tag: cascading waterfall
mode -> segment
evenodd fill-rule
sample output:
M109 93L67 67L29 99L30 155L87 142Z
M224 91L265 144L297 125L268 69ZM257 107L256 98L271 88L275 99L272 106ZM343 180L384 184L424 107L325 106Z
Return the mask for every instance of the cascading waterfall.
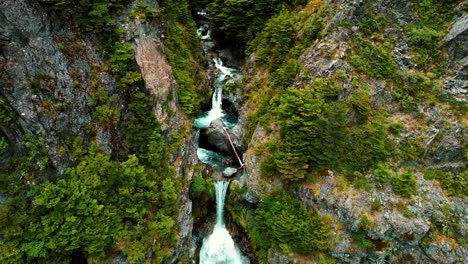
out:
M241 254L225 226L223 216L225 196L229 185L229 181L219 181L215 184L216 202L216 222L212 234L204 239L200 254L200 264L248 264L249 260ZM220 119L223 121L225 127L233 127L237 122L237 118L233 118L230 114L225 112L222 108L222 99L223 87L227 82L235 80L241 76L238 70L223 66L223 61L212 52L205 44L211 40L210 31L207 24L202 24L197 31L201 39L205 50L209 55L213 57L213 64L210 65L209 71L213 72L217 72L214 84L214 91L212 99L212 107L209 111L204 113L194 121L194 126L196 130L195 135L195 140L197 144L199 143L200 131L199 129L208 128L213 120ZM233 174L238 169L221 166L224 157L218 153L199 147L197 150L197 157L203 162L223 171L230 170ZM202 16L208 15L204 10L197 13ZM213 66L217 69L214 71Z
M216 204L216 223L212 234L204 240L200 253L200 264L243 264L250 263L246 257L242 256L238 248L236 247L234 242L228 231L225 227L223 216L225 196L229 185L229 181L219 181L215 184Z
M233 124L227 119L227 115L222 108L222 96L223 88L228 78L236 78L239 76L239 72L235 69L230 68L223 66L223 61L219 58L213 58L214 65L219 72L216 77L214 88L215 88L212 99L212 108L207 112L203 114L195 120L194 125L197 128L205 128L209 127L210 123L214 120L221 118L226 126L233 126Z

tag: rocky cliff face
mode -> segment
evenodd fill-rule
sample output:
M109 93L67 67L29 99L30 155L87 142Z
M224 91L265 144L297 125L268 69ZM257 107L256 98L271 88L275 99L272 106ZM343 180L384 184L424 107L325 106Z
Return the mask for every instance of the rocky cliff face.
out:
M57 170L62 173L67 167L71 156L68 143L62 135L78 135L88 138L92 137L88 128L92 123L90 104L92 82L101 83L111 96L116 93L113 85L115 80L108 74L100 70L104 65L101 59L93 49L94 38L88 36L84 36L78 32L68 23L60 20L52 14L47 14L37 2L17 1L2 1L1 5L2 43L1 72L2 88L1 93L17 114L17 121L8 127L2 126L2 130L14 147L21 149L21 141L26 133L32 133L39 138L43 138L48 149L48 155ZM96 126L96 139L102 150L112 152L110 131L102 127Z
M466 217L467 197L456 198L442 188L438 182L426 179L422 173L416 173L417 183L417 194L410 200L392 192L391 186L381 189L375 183L375 175L370 173L364 177L369 184L364 189L348 185L343 177L329 171L320 173L319 179L314 182L293 187L293 192L307 208L314 208L324 215L331 216L331 225L335 233L329 253L344 263L358 263L366 261L372 263L400 263L404 261L415 263L458 263L467 258L466 240L453 238L466 237L467 224ZM384 18L386 22L381 30L376 30L371 38L379 44L392 39L392 59L402 71L417 71L421 69L410 45L411 39L408 29L420 21L414 10L415 2L403 0L395 1L309 1L302 13L327 6L321 14L325 24L324 36L314 42L301 56L299 60L303 66L295 78L293 86L297 89L309 86L318 78L329 77L341 71L351 76L354 70L348 59L354 54L353 39L357 34L364 34L363 20L370 11L374 17ZM392 93L392 87L382 78L361 75L368 87L372 97L373 110L385 106L392 119L403 122L407 128L396 137L397 148L404 148L406 143L417 137L421 150L413 164L419 166L447 171L466 170L466 134L467 129L466 118L461 118L444 103L430 104L420 103L412 114L400 110ZM455 7L457 15L451 18L451 25L443 40L438 44L440 49L447 49L448 55L443 61L449 65L435 80L442 92L462 104L466 104L466 0ZM261 176L260 164L265 157L265 144L279 138L279 129L272 124L267 130L262 124L256 124L245 155L246 173L239 182L239 186L247 186L245 200L255 203L282 186L279 180ZM255 71L255 53L245 65L245 72L253 81L247 83L244 92L251 98L256 96L253 88L266 74ZM296 257L275 252L270 257L271 263L312 263ZM377 246L370 248L357 246L351 234L362 230ZM346 99L353 88L352 77L341 82L340 98ZM242 107L241 117L245 122L249 109L255 109L258 102L250 100ZM405 163L395 159L395 174ZM447 232L448 226L458 226L456 233ZM440 231L443 225L446 231Z
M0 95L16 114L14 121L0 126L1 134L8 140L10 156L24 149L24 138L31 134L34 141L39 142L43 140L47 155L58 175L62 175L74 159L71 152L74 137L82 137L85 142L94 141L102 151L117 156L128 151L125 147L120 123L110 127L107 121L96 120L93 109L96 94L103 92L105 97L112 98L111 103L124 117L127 113L128 101L123 92L116 88L116 79L108 70L108 66L98 51L100 44L95 35L80 30L74 20L66 21L53 12L47 11L36 1L12 1L8 0L0 2L0 46L1 50L0 63ZM125 30L125 41L134 47L137 62L147 89L155 100L154 110L162 128L162 132L169 139L180 136L179 146L171 156L171 163L177 169L173 177L179 179L184 185L178 199L179 207L178 227L179 231L179 244L172 257L176 259L186 253L192 230L191 203L188 197L188 185L193 174L193 165L197 163L196 148L189 132L192 123L179 108L177 94L178 87L167 59L163 42L167 21L140 21L138 17L130 19L125 17L118 21ZM153 8L158 9L157 3L153 3Z

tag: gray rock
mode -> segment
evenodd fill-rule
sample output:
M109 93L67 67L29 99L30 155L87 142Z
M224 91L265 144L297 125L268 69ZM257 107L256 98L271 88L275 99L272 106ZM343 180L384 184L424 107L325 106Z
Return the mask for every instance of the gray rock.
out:
M224 129L224 124L221 119L217 119L213 121L212 121L209 127L206 131L206 134L208 142L217 152L227 155L231 155L234 154L228 138Z
M224 169L222 173L224 177L230 177L236 174L238 170L236 168L228 167L225 169Z
M464 79L448 79L444 84L443 88L443 92L449 96L453 97L456 101L463 103L468 103L468 81Z
M429 154L432 156L429 160L428 164L433 166L438 165L445 163L461 160L464 154L464 146L467 140L465 136L467 129L460 124L454 126L441 132L443 135L442 139L439 142L435 143L435 149Z

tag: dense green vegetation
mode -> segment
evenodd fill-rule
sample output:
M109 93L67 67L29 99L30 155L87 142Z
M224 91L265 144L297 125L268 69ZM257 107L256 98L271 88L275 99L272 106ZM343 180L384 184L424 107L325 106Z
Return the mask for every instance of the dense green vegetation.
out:
M226 45L241 51L245 49L249 43L255 38L257 34L263 30L269 18L277 14L284 8L291 9L299 5L303 5L308 2L304 0L287 1L281 0L266 1L264 0L213 0L209 6L212 16L212 26L215 37L219 40L221 45ZM291 38L286 40L287 44L291 41ZM282 45L280 42L276 44Z
M198 36L196 34L195 24L188 9L188 5L187 0L180 0L174 1L164 0L161 4L163 16L169 21L167 36L164 42L166 46L167 57L172 66L173 72L179 86L178 95L179 100L185 112L190 115L195 115L200 113L201 92L202 72L202 61Z
M281 141L270 147L271 157L266 159L262 168L264 173L280 176L283 180L292 181L304 179L310 171L317 171L330 168L339 169L349 172L364 170L373 167L380 161L384 160L391 153L392 147L391 142L386 141L387 131L384 114L378 113L374 116L370 117L370 101L367 94L359 90L347 101L337 100L340 88L337 82L332 78L316 79L312 85L301 90L289 89L279 94L277 101L277 122L281 127ZM358 125L352 125L353 119L348 118L353 111Z
M468 172L464 171L445 172L441 170L426 170L424 173L424 178L428 180L437 180L448 190L451 195L458 197L468 196Z
M49 160L45 141L30 133L23 138L24 149L17 150L14 156L8 156L8 162L0 161L0 192L9 198L0 208L0 225L2 240L0 244L0 263L66 263L84 258L91 262L102 261L121 250L133 264L149 257L146 252L151 251L153 261L159 263L171 253L178 240L175 224L178 214L176 200L179 194L180 182L173 179L175 172L168 163L168 153L180 143L178 138L168 140L161 132L160 125L153 111L153 100L142 87L142 78L135 61L133 47L120 41L121 29L116 28L118 16L122 14L125 5L120 1L83 1L40 0L42 4L64 16L74 15L81 30L90 31L96 34L100 41L100 53L107 61L107 66L99 69L109 71L117 80L118 96L107 91L95 71L90 78L90 103L93 113L93 124L89 125L91 137L95 132L92 128L97 125L110 130L113 137L122 136L123 142L116 143L113 155L103 152L95 143L91 143L94 139L67 135L63 138L73 155L63 176L55 170ZM143 23L158 16L156 11L140 1L131 11ZM0 102L0 126L14 121L15 115L2 96ZM196 62L191 59L191 65L185 65L186 61L180 62L182 68L191 70L185 76L191 83L196 71L193 66ZM177 4L181 8L173 11L189 14L184 0ZM44 77L39 73L31 85L39 87ZM190 52L197 54L195 47L196 38L192 38ZM6 148L8 144L2 136L0 143L0 151ZM178 32L170 31L168 38L179 38ZM173 19L173 25L179 25L178 17L167 16L169 20ZM193 28L184 29L184 33L196 34ZM120 108L118 100L123 100L128 107ZM58 42L58 47L67 53L67 47ZM186 23L191 22L190 17L186 17ZM190 107L197 107L195 100ZM67 153L64 147L61 154ZM74 56L72 52L66 56Z
M306 210L301 202L297 199L287 194L273 194L265 197L256 210L243 203L240 194L246 190L231 186L230 196L229 198L231 205L227 205L229 212L233 215L236 222L246 230L257 259L259 263L268 263L268 255L274 250L278 250L284 253L297 253L307 255L325 251L330 247L331 243L330 238L331 232L329 220L323 216L318 214L314 209ZM323 255L321 257L334 264L333 259Z

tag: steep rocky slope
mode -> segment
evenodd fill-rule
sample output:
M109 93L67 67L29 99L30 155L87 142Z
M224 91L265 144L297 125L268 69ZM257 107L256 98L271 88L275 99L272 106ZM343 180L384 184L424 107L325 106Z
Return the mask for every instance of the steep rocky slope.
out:
M194 172L193 167L197 162L195 147L190 132L191 122L180 108L178 100L178 86L167 58L163 40L167 34L169 21L163 17L154 18L143 16L136 7L150 7L160 12L158 2L147 1L148 5L138 0L125 7L127 14L116 19L117 25L123 28L122 43L131 45L145 85L131 89L131 96L119 84L120 77L114 72L99 35L84 29L80 23L82 15L68 13L70 19L65 19L59 8L54 9L35 1L1 1L0 6L0 45L1 49L0 64L0 93L2 120L0 124L0 134L2 142L1 163L4 169L14 164L14 158L27 155L32 163L37 162L39 175L19 181L23 189L29 190L35 186L64 175L67 170L76 166L76 138L81 138L83 145L94 141L102 153L122 162L131 152L124 131L128 121L134 119L132 95L141 90L152 98L154 112L159 123L166 142L170 142L169 161L174 170L170 177L173 182L181 182L180 191L177 196L177 224L174 228L178 234L178 245L171 250L171 257L165 261L171 263L187 254L192 230L191 202L188 197L188 185ZM13 178L2 175L5 186L12 184ZM9 197L7 191L1 195L7 202ZM36 152L31 155L31 145ZM2 217L2 223L8 219ZM145 113L149 118L152 113Z
M284 137L284 126L275 110L268 110L269 104L279 108L275 94L281 94L272 66L262 66L261 48L255 47L245 66L246 82L238 87L246 99L241 112L246 125L248 149L245 154L246 172L237 182L238 186L247 190L242 194L246 202L258 205L263 199L280 190L292 192L308 209L316 210L327 219L334 233L330 239L328 253L341 262L352 263L368 262L373 263L462 263L467 257L466 233L467 229L466 192L456 194L442 182L454 175L453 184L466 187L466 133L467 129L466 116L466 1L452 2L444 26L432 31L427 27L427 18L417 1L312 1L289 14L296 17L294 45L299 46L307 36L307 25L314 22L314 16L320 16L323 22L316 39L309 44L297 59L299 69L288 84L298 90L327 85L328 80L336 81L339 88L338 100L345 101L353 97L363 84L369 97L369 108L374 124L378 111L384 111L388 124L400 123L399 132L388 134L384 139L405 155L394 154L383 159L379 164L351 172L332 167L316 171L312 164L305 173L305 179L292 180L281 172L273 177L266 164L274 163L267 153L275 151L273 145L282 144ZM385 163L388 178L413 169L416 183L414 195L402 195L395 190L396 180L382 179L379 168ZM321 260L312 254L307 257L278 250L269 251L268 259L269 263L312 263ZM398 81L412 74L420 74L417 91L424 90L423 82L431 80L429 95L419 96L415 91L400 97L399 91L407 89L407 84ZM417 29L421 24L430 37L423 40L427 46L435 44L434 49L418 50ZM366 54L360 51L364 48L374 62L369 69L363 66ZM435 170L447 173L436 180L429 175ZM353 120L359 115L359 111L353 110L347 115ZM358 126L360 121L352 121L350 126ZM387 75L386 71L394 67L393 72ZM432 8L431 1L423 1ZM239 216L239 212L234 209L233 214Z

